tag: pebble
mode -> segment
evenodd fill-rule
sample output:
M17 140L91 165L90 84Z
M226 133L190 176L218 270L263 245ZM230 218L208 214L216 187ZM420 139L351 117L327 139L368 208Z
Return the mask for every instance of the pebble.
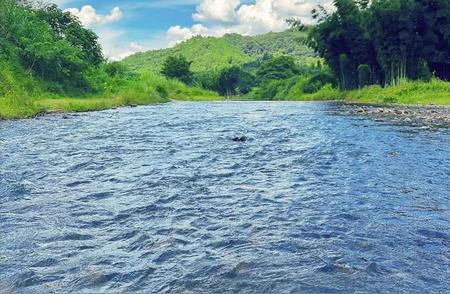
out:
M413 123L419 125L433 125L441 127L450 127L450 107L444 106L427 106L391 105L384 107L377 107L374 105L362 105L346 103L344 107L346 112L358 115L365 115L373 118L377 121L382 121L386 119L400 122Z

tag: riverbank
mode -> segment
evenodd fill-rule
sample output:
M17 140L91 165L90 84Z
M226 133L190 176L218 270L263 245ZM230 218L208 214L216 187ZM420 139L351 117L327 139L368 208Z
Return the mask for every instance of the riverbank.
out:
M448 125L450 120L449 107L436 107L432 105L450 106L450 83L436 80L429 82L404 82L397 86L383 88L379 86L372 86L352 91L340 91L327 86L316 93L287 98L286 100L297 101L324 101L333 100L346 101L349 109L343 110L363 115L368 115L376 118L383 117L397 118L401 120L416 122L425 122ZM83 97L60 97L50 94L45 99L43 94L35 98L23 98L19 95L11 95L7 97L0 97L0 119L12 119L29 118L50 113L82 112L95 111L127 106L147 105L159 103L166 103L172 101L215 101L225 99L216 93L199 88L189 87L177 81L171 81L161 78L157 79L153 77L134 84L119 92ZM359 103L358 107L352 106Z
M365 116L380 121L387 121L397 123L420 126L446 127L450 127L450 106L434 105L412 105L390 104L368 104L349 102L344 102L338 110L339 114L343 114Z
M429 82L411 81L402 81L398 86L383 87L376 85L365 87L359 90L347 91L342 91L326 86L319 91L313 94L305 94L292 97L288 100L342 100L361 103L374 104L394 104L417 105L450 105L450 82L434 79Z
M167 103L173 101L210 101L223 100L218 96L214 96L206 97L204 96L178 97L144 96L113 95L106 97L96 96L80 98L55 98L31 99L28 101L18 101L14 99L8 99L0 98L0 120L33 118L34 117L54 113L71 113L97 111L112 109L120 107L131 107L143 105L149 105L161 103Z
M198 87L190 87L180 82L173 80L168 80L162 77L149 76L145 76L141 79L124 85L119 89L98 94L85 95L81 97L65 96L59 96L55 94L42 92L33 95L25 92L14 92L10 93L5 96L0 96L0 119L17 119L30 118L51 113L66 113L96 111L129 106L148 105L160 103L166 103L172 100L195 101L210 101L224 99L216 93L212 91L208 91Z

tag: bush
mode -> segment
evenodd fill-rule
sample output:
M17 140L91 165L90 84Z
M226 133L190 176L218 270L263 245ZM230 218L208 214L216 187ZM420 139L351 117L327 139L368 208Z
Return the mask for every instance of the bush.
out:
M128 70L126 66L123 63L115 61L110 63L105 64L104 69L105 72L111 77L124 77L126 74Z
M283 56L279 57L273 58L263 63L256 73L259 83L270 81L268 80L278 80L287 79L300 74L301 72L299 66L297 66L293 57L287 56Z
M323 88L326 84L330 84L334 86L338 85L337 84L337 80L332 73L325 71L323 71L319 73L312 76L303 86L303 92L309 94L315 93L316 92Z
M193 84L202 88L210 90L215 90L216 85L218 77L220 73L219 73L215 71L210 71L212 72L202 72L194 73L193 78Z
M187 59L183 56L170 56L165 61L162 68L161 73L168 78L173 79L177 79L189 85L192 81L193 74L190 69L192 62L187 61Z
M231 66L233 67L226 68L221 71L217 79L215 87L219 94L223 96L232 96L238 94L245 94L251 91L254 84L254 77L249 73L245 71L241 68L237 66Z
M284 85L285 81L271 81L264 83L257 91L257 95L259 99L266 100L274 100L277 96L277 94L281 92L284 87Z

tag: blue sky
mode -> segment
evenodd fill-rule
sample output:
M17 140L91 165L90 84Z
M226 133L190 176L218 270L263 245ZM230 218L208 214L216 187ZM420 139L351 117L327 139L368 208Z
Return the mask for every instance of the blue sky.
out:
M291 17L299 18L306 22L310 22L310 10L318 4L328 4L329 0L127 0L54 0L62 9L67 10L79 17L83 24L92 29L98 34L106 55L111 59L120 59L135 52L170 47L195 35L220 36L226 33L234 32L246 35L253 35L265 33L271 31L281 31L286 29L285 19Z

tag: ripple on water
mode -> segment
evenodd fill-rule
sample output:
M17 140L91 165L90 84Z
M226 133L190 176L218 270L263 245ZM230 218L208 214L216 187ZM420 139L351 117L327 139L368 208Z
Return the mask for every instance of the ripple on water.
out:
M446 129L424 130L411 126L378 122L362 117L336 115L337 103L250 102L180 103L82 114L67 120L59 116L45 117L31 121L0 122L0 228L3 233L0 243L0 293L87 292L265 293L397 293L449 293L449 215L450 133Z

